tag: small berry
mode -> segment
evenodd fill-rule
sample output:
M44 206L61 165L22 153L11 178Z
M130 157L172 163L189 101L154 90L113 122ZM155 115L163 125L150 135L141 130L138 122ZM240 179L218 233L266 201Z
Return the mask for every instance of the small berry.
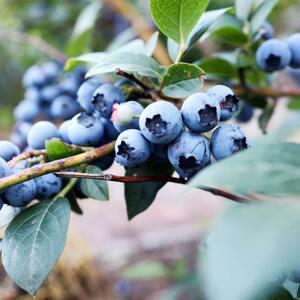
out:
M62 182L61 178L58 177L51 173L40 177L35 178L34 180L36 187L36 197L39 201L40 200L50 199L59 193L62 187Z
M227 124L219 127L215 130L211 138L211 147L213 156L216 160L220 160L230 156L242 150L250 148L248 141L240 127L236 125Z
M71 118L79 112L80 108L77 102L71 97L67 95L62 95L54 99L54 100L51 106L51 114L54 118L64 120L70 119Z
M274 33L274 29L273 27L269 22L265 21L262 25L260 29L260 33L262 38L265 40L269 40L273 38Z
M211 155L209 144L208 140L200 135L195 133L189 132L182 132L178 138L174 142L169 145L168 150L168 156L169 160L179 175L184 178L190 178L196 174L200 170L209 164Z
M151 154L150 143L145 139L140 131L135 129L130 129L121 133L117 139L115 145L116 161L121 165L125 167L134 167L138 166L147 161Z
M36 119L39 114L39 110L40 110L38 102L35 101L30 99L24 99L18 104L14 110L14 116L17 121L27 122L31 122L35 119Z
M0 157L4 159L5 161L9 161L10 160L14 157L20 154L20 150L16 145L9 141L3 140L1 141L0 142Z
M70 120L66 120L68 121L65 121L60 125L59 130L59 136L62 141L66 143L70 144L71 142L68 136L68 129L71 124L72 121Z
M139 123L142 133L151 143L160 144L167 144L174 140L180 133L183 127L181 114L177 107L169 102L164 101L160 101L151 104L145 108L140 117Z
M300 33L296 33L289 37L288 42L287 40L289 50L291 51L291 57L290 66L293 68L300 68L300 50L299 52L300 46Z
M29 147L31 147L34 149L44 149L45 147L45 142L54 138L58 138L59 136L58 130L56 126L52 123L47 121L40 121L33 125L30 130L28 134L27 140Z
M111 84L104 84L99 87L99 89L98 87L94 93L92 102L94 109L100 113L102 117L110 118L112 113L113 107L114 104L119 103L119 104L124 102L125 100L124 94L122 93L120 89L115 86Z
M84 112L78 114L72 118L72 121L68 129L68 137L72 143L81 146L100 146L104 133L104 128L102 123L99 118L97 118L92 114Z
M291 52L288 47L286 43L276 39L271 39L264 42L258 49L256 53L256 58L257 64L263 71L270 72L278 71L286 68L289 64L291 60Z
M205 132L209 131L218 125L220 118L221 113L221 109L218 101L210 95L205 93L197 93L188 97L184 102L181 109L181 112L184 124L192 131L197 132Z
M207 94L212 96L212 98L216 100L220 104L221 112L220 121L225 121L231 118L238 110L239 99L231 89L226 86L222 85L218 85L211 87L207 92Z

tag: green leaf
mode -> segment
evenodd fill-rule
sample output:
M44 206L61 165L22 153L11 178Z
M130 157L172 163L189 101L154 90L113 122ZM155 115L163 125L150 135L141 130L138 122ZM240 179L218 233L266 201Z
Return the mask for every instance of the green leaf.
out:
M299 157L300 149L300 145L288 143L267 144L261 143L256 147L236 154L206 168L195 176L190 185L195 187L208 186L218 188L225 188L235 193L246 195L251 194L277 196L285 196L283 195L298 196L300 193L300 187L299 183L300 177L300 162Z
M235 2L236 16L240 19L244 21L247 21L251 13L252 7L253 9L253 2L254 4L255 0L235 0Z
M106 51L111 52L112 52L118 49L122 46L134 39L136 37L136 33L132 27L129 27L129 28L123 31L114 38L111 42L106 49Z
M132 280L153 280L164 279L168 278L169 274L169 271L162 263L153 261L144 261L134 265L129 267L130 268L125 269L122 275L127 279Z
M256 10L252 18L251 19L250 25L252 33L256 33L260 28L267 18L275 6L278 2L278 0L265 0L265 1L261 3L261 4Z
M299 203L286 202L282 203L257 203L249 204L231 204L211 230L202 252L202 258L199 262L199 271L204 281L208 299L211 294L213 300L233 299L270 300L293 299L287 291L278 286L284 274L288 273L299 266L300 243L298 239L300 226L300 208Z
M201 42L211 34L208 31L210 27L218 18L229 10L229 7L224 9L212 10L204 13L190 34L188 39L186 48L187 50L196 44L198 40L202 37ZM167 46L169 55L172 60L175 61L178 55L179 49L180 49L180 45L174 41L175 40L169 38L167 42Z
M59 139L53 139L51 140L46 142L46 150L47 156L50 161L52 161L71 156L82 153L83 152L81 148L72 145L66 144Z
M206 73L200 68L198 66L186 63L179 63L170 66L166 75L164 76L162 84L162 90L163 94L169 97L176 98L182 98L187 97L192 94L199 91L203 85L203 82L200 77Z
M65 66L65 70L68 71L74 68L77 64L81 63L85 63L96 64L105 60L108 54L109 53L101 52L92 52L94 53L90 53L86 54L73 58L68 59Z
M234 16L230 15L223 15L217 19L215 23L211 26L210 30L209 30L211 35L220 40L226 43L239 46L244 44L248 41L248 37L243 31L243 25L241 21L237 20Z
M55 265L63 250L65 244L70 214L70 206L68 200L64 198L61 198L56 201L50 200L46 200L38 203L24 210L11 222L6 231L3 239L2 262L6 271L12 280L19 286L31 294L34 295Z
M106 56L105 60L95 65L87 74L88 77L91 76L103 74L108 73L114 73L118 68L126 72L131 73L135 73L142 76L157 78L161 79L165 71L155 60L143 54L123 53L114 53Z
M147 209L153 202L158 192L166 183L164 182L147 182L143 183L125 183L125 196L127 208L128 219L130 220ZM151 161L140 168L134 169L128 169L126 172L126 176L157 176L158 174L161 176L170 176L175 171L169 166L156 164Z
M148 40L146 45L145 46L145 54L148 56L152 56L152 55L154 52L157 45L158 40L159 36L159 32L157 31L153 33L149 40Z
M83 193L89 198L90 198L103 201L104 200L109 200L109 194L108 185L106 181L97 180L91 179L81 179L81 181L80 186ZM85 173L95 174L99 175L103 174L101 169L95 166L90 165L86 167Z
M68 55L77 55L83 53L86 49L91 39L91 37L96 20L99 14L100 9L102 8L102 4L98 1L93 1L88 5L84 8L77 19L71 38L67 51L66 51Z
M258 120L259 126L263 133L265 133L267 132L267 128L270 121L274 113L274 109L275 109L274 105L269 105L264 109L260 115Z
M151 0L150 3L151 12L154 20L158 27L167 37L171 38L179 44L182 45L186 45L187 40L191 32L197 23L201 16L208 6L209 0L188 0L190 1L182 0Z
M205 70L206 74L209 76L219 77L228 79L229 78L236 78L237 76L237 72L234 66L231 64L226 60L219 57L206 57L208 58L204 58L198 62L197 63L201 68Z
M300 98L299 96L297 97L293 97L289 100L288 107L289 109L294 110L299 110L300 108Z

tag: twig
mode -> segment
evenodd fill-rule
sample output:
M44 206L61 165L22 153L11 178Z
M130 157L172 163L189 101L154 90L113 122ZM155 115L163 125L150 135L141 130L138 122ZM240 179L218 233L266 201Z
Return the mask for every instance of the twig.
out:
M121 14L125 18L129 21L135 31L144 41L148 41L152 34L153 34L153 30L149 24L145 21L145 17L141 15L133 5L129 1L125 0L104 0L104 2L114 10ZM160 64L167 66L173 63L171 61L164 45L158 40L157 46L154 53L154 57L158 60Z
M0 26L0 37L1 39L5 39L18 43L22 43L27 44L41 51L46 54L53 59L63 64L67 61L67 56L62 52L56 48L51 45L47 42L39 37L31 35L14 29L9 29L2 26Z
M74 167L82 164L91 162L109 154L113 151L115 142L110 143L105 145L83 153L62 159L25 169L21 171L10 176L5 177L0 179L0 191L15 185L46 174L51 173L57 172L62 170Z
M117 67L116 71L115 71L117 75L124 77L135 83L139 86L145 91L147 92L151 90L151 88L145 84L145 83L138 79L133 75L126 72L118 68Z
M186 180L179 178L164 176L121 176L109 174L100 175L94 174L83 173L75 172L57 172L56 175L60 177L67 178L79 178L99 180L116 182L127 183L155 182L170 182L180 184L186 184L187 182ZM217 196L221 196L230 200L238 202L245 202L249 200L247 199L230 193L225 191L213 188L205 187L200 188L205 191L209 192Z
M30 151L24 152L10 160L8 163L9 168L13 168L18 162L28 159L38 157L45 157L46 155L46 151L44 150L32 150L34 151Z

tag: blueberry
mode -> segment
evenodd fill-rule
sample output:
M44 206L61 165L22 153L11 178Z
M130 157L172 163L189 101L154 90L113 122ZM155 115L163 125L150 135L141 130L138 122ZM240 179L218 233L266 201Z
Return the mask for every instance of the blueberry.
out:
M105 138L107 141L108 142L116 140L119 135L119 133L114 126L114 125L109 119L101 117L100 119L104 127L105 137Z
M9 141L3 140L1 141L0 142L0 157L7 161L11 160L12 158L20 154L20 150L16 145Z
M112 165L114 161L115 155L113 154L109 154L97 160L95 160L92 164L98 167L103 171L104 171L110 168Z
M111 84L104 84L99 87L99 89L98 87L94 93L92 102L94 109L100 113L102 117L110 118L112 113L113 107L113 105L117 103L119 104L124 102L125 100L124 94L122 93L120 89L115 86Z
M152 143L157 144L167 144L174 140L178 136L182 129L182 119L181 114L177 107L169 102L164 101L160 101L151 104L147 107L144 110L140 116L139 124L143 135Z
M245 149L250 148L248 141L240 127L236 125L228 124L219 127L215 130L211 138L211 145L212 153L215 159L218 160L228 157L236 153Z
M60 125L59 130L59 136L62 141L66 143L71 143L71 142L68 136L68 129L71 124L72 121L70 120L66 120L68 121L65 121Z
M66 94L75 98L76 98L76 96L78 89L80 85L77 80L77 79L72 76L67 76L60 82L59 87L64 95L65 94Z
M44 72L43 68L39 65L34 65L27 69L27 70L24 74L22 79L23 83L23 86L27 88L28 87L34 86L39 87L43 86L46 82L47 79Z
M34 87L30 87L26 89L24 95L24 99L28 99L34 102L40 102L41 98L40 91L39 89L33 86Z
M241 108L239 112L236 116L235 118L238 122L242 123L246 123L250 121L253 118L254 114L254 107L249 104L245 103Z
M205 93L197 93L188 97L184 102L181 109L181 112L184 124L192 131L197 132L205 132L209 131L218 125L220 118L221 113L221 109L218 101L210 95Z
M50 199L59 193L62 187L62 182L61 178L60 178L55 175L50 173L50 174L45 175L34 179L36 187L36 197L39 201L40 200Z
M54 99L58 97L61 93L62 92L58 85L52 84L54 85L48 85L42 88L40 93L40 97L42 100L43 101L49 103L53 102Z
M27 135L32 125L30 123L24 122L17 122L12 131L9 138L11 142L15 144L20 150L24 150L26 148L27 144ZM24 125L24 131L21 131L22 125Z
M74 144L82 146L100 146L104 133L104 128L101 121L92 114L84 112L73 117L71 124L68 129L68 134L70 141Z
M9 168L6 161L2 158L0 156L0 178L2 178L13 174L12 170L10 169Z
M291 60L291 52L288 47L286 43L276 39L271 39L264 42L258 49L256 53L256 60L257 64L263 71L270 72L278 71L283 69L287 67Z
M33 125L30 130L28 134L27 140L29 147L31 147L34 149L44 149L45 147L45 143L47 140L51 140L53 138L58 138L59 136L58 130L56 126L52 123L47 121L40 121Z
M147 161L151 154L150 143L145 139L140 131L135 129L130 129L121 133L117 139L115 146L116 160L118 163L126 168L129 167L134 167L138 166Z
M225 121L231 118L238 110L239 99L234 93L231 89L226 86L222 85L217 85L210 88L207 92L207 94L211 95L217 102L219 102L221 109L221 114L220 121Z
M30 122L31 122L38 117L40 109L39 106L38 102L35 101L30 99L24 99L18 104L14 110L14 116L17 121Z
M51 106L51 114L53 118L57 119L66 120L71 118L79 112L80 108L77 102L71 97L67 95L61 95L54 100Z
M11 206L16 207L22 207L27 205L35 198L36 194L36 186L34 180L30 180L23 183L21 183L11 187L4 191L3 195L3 199Z
M211 155L209 144L208 140L200 135L195 133L189 132L182 132L178 138L174 142L169 145L168 150L168 156L169 160L179 175L184 178L190 178L196 174L200 170L209 164Z
M299 51L300 47L300 33L296 33L289 37L288 42L287 40L289 50L291 51L291 57L290 66L293 68L300 68L300 55Z
M135 101L129 101L118 105L117 103L116 105L116 109L113 113L112 118L114 126L118 132L122 132L128 129L139 129L139 120L138 116L142 113L144 109L142 105L139 103Z
M61 68L57 63L53 62L46 62L41 65L41 68L46 81L48 82L52 82L54 80L58 77L61 70Z
M265 21L262 25L260 29L261 36L264 40L268 40L273 38L274 33L274 29L272 25L269 22Z
M93 104L92 106L93 97L94 93L97 88L103 84L103 82L100 78L94 77L92 77L83 82L79 88L77 92L77 100L81 107L86 111L90 113L93 111Z

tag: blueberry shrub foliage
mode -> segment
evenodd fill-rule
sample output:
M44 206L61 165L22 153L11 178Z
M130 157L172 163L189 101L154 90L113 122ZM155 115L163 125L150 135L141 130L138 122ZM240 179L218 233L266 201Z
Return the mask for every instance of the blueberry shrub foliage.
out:
M108 181L124 182L128 218L133 219L151 205L160 189L168 182L195 187L228 199L229 207L201 248L199 256L199 281L209 299L243 300L252 299L296 299L300 294L297 290L300 282L300 244L297 237L300 226L300 207L294 200L300 193L299 153L300 147L292 138L300 123L300 116L296 113L274 132L268 132L268 125L278 102L283 97L290 97L291 107L297 106L300 88L281 85L281 79L284 74L300 81L300 33L291 34L288 39L276 39L273 27L267 20L277 0L236 0L235 6L206 11L210 0L150 0L149 5L153 19L158 29L147 41L132 36L128 30L119 36L102 52L82 53L77 57L69 57L65 60L44 62L31 66L23 76L24 98L14 110L15 124L9 141L0 141L0 224L8 226L1 244L3 265L8 274L19 287L34 295L52 269L63 251L71 212L83 214L77 199L89 198L101 201L109 200ZM101 6L98 1L92 3L80 14L69 45L85 50ZM193 47L210 37L219 41L224 50L191 62L186 58ZM251 120L255 112L258 116L259 126L265 135L255 142L250 142L238 124ZM106 171L115 162L124 167L125 174L111 174ZM159 36L164 37L166 52ZM282 200L288 198L292 200L283 205Z

